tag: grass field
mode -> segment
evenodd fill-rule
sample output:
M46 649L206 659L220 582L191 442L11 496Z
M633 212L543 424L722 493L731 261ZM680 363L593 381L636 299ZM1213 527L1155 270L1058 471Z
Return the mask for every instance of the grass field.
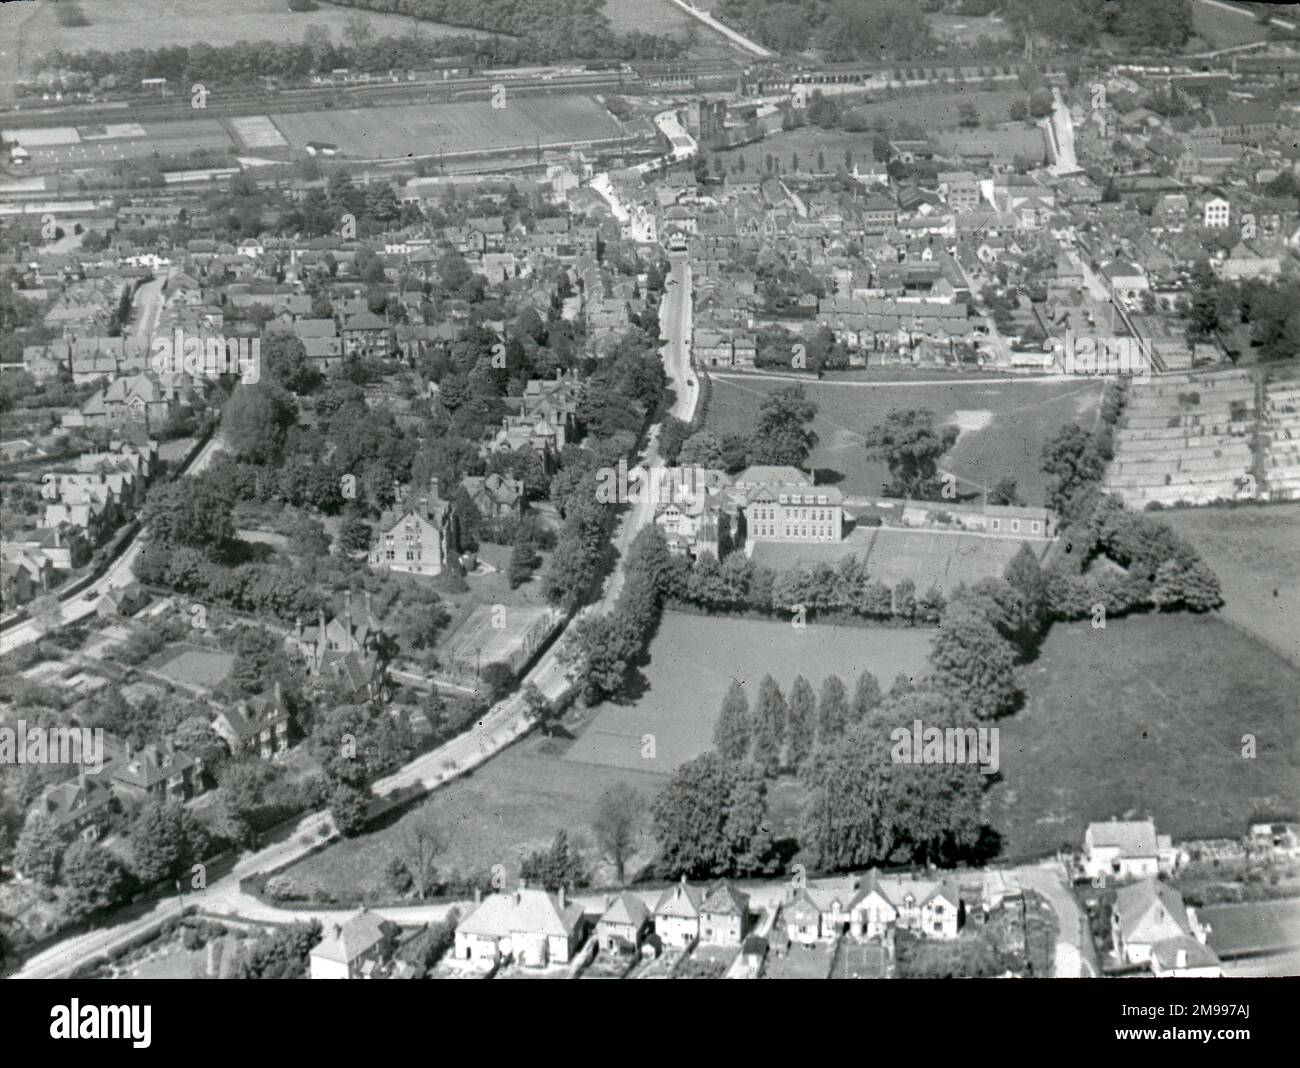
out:
M954 423L983 429L963 431L944 466L958 476L960 495L975 494L1007 473L1016 476L1020 495L1027 504L1043 504L1047 478L1040 470L1042 448L1064 423L1076 420L1091 428L1101 389L1099 382L1013 382L995 384L958 381L941 385L807 383L805 389L820 411L813 425L821 440L811 459L811 465L840 475L839 488L849 494L879 495L889 476L885 463L867 457L861 435L884 420L890 409L927 408L935 414L936 425ZM707 427L719 433L751 431L764 395L791 383L783 380L714 375Z
M21 25L26 61L55 49L71 52L93 50L111 51L203 43L221 47L241 40L301 40L309 26L324 27L336 43L344 41L344 27L357 10L322 2L314 12L291 13L285 0L224 0L219 6L202 0L80 0L80 5L90 24L82 27L65 27L58 21L54 3L0 5L0 37L11 40ZM412 33L413 20L403 16L363 11L375 36L403 36ZM476 32L423 21L417 24L422 37Z
M234 147L230 135L219 120L197 118L175 121L125 125L109 131L107 136L88 133L92 128L61 127L50 129L7 129L3 134L28 148L35 164L70 165L103 164L120 160L186 154L201 150L225 151Z
M446 103L305 112L271 115L274 123L293 146L303 148L309 140L336 143L341 153L349 157L378 159L487 150L531 149L539 142L542 146L619 136L618 121L589 96L561 95L506 98L506 107L494 109L486 96L481 102Z
M1265 507L1176 509L1159 514L1196 547L1222 583L1226 604L1222 611L1226 618L1276 648L1300 666L1300 631L1295 624L1300 618L1300 503Z
M1211 48L1223 48L1266 40L1269 30L1257 23L1251 13L1244 11L1240 14L1234 14L1220 7L1198 0L1191 2L1193 27L1196 35ZM1279 15L1285 17L1287 12L1279 11Z
M1150 814L1162 832L1178 838L1240 835L1255 807L1292 806L1300 793L1300 712L1294 696L1300 691L1300 673L1272 652L1214 617L1156 615L1109 621L1104 631L1084 623L1054 627L1037 660L1020 669L1027 700L1024 710L1000 724L1001 783L990 792L990 823L1004 834L1004 851L1013 856L1050 851L1063 842L1079 843L1088 821ZM1242 735L1256 735L1257 757L1242 758Z
M178 655L174 655L160 667L156 669L156 673L182 686L191 687L212 688L220 684L229 672L235 658L233 654L211 650L180 646L169 648L168 653L177 648L183 649Z
M704 33L704 27L668 0L605 0L604 12L614 30L623 33L638 31L649 34L674 34L695 24Z
M522 859L533 850L549 845L557 830L567 829L572 839L591 840L590 828L601 792L618 782L629 782L649 799L666 781L659 775L569 762L553 754L554 743L535 735L493 758L487 765L437 791L412 813L430 812L450 830L450 845L438 868L445 871L480 871L502 863L512 879L518 876ZM383 867L400 834L401 821L358 838L341 841L291 867L286 874L306 889L384 893ZM648 842L641 863L649 860L653 845Z
M947 594L960 583L972 584L984 577L1000 577L1023 543L1015 539L986 537L943 532L860 527L839 543L811 545L773 542L756 542L752 556L755 562L780 570L797 565L811 566L822 562L834 564L850 553L864 562L869 576L892 586L904 578L911 578L920 594L934 586ZM1030 542L1031 546L1041 555L1048 542Z
M683 763L712 748L714 727L731 679L739 679L753 702L762 677L770 672L787 695L796 675L802 673L818 692L825 677L837 673L851 690L860 672L870 669L886 689L898 673L919 676L928 655L931 632L913 629L840 627L814 623L801 630L780 622L715 618L667 612L650 647L647 692L632 705L603 704L596 712L594 719L565 755L567 760L669 774ZM642 756L645 735L654 737L654 758Z

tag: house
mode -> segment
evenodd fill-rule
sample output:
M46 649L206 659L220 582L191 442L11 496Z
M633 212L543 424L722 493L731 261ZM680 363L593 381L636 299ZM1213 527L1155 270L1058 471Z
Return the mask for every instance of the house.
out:
M1153 820L1111 821L1092 823L1085 830L1083 850L1080 865L1084 873L1095 882L1109 878L1121 880L1150 877L1175 870L1178 865L1179 852L1172 847L1170 835L1157 835Z
M791 899L782 906L782 919L787 937L790 942L808 945L833 938L842 931L842 925L836 920L847 913L845 897L826 891L802 888L793 892Z
M1251 826L1249 836L1250 846L1257 850L1267 852L1271 851L1289 855L1300 855L1300 823L1258 823Z
M1103 264L1099 270L1113 297L1123 300L1133 300L1151 288L1145 271L1139 266L1125 261L1115 260Z
M371 594L364 591L364 613L354 615L350 590L344 590L344 613L327 621L324 609L320 609L317 626L304 627L302 620L297 618L293 631L285 637L285 651L292 662L304 662L310 674L334 679L351 691L354 700L361 701L380 696L383 691L387 665L383 628L371 609Z
M381 967L389 962L396 947L399 930L397 925L364 908L342 924L333 924L309 954L309 974L311 979L358 979L376 977Z
M523 481L497 472L486 476L465 476L460 483L467 493L471 502L482 516L488 520L503 519L517 519L521 517L525 502L525 493Z
M950 882L882 876L875 868L865 875L855 897L849 902L848 917L851 932L856 939L882 937L892 928L902 928L930 938L948 939L957 937L963 916L963 907L959 888ZM841 918L832 914L833 922Z
M280 683L276 680L270 697L258 695L240 702L233 708L222 710L212 721L213 731L226 742L232 755L236 757L247 755L265 760L277 758L289 750L291 712L283 696Z
M454 953L456 958L494 964L510 958L523 965L537 967L570 962L585 934L586 922L581 906L568 900L563 888L556 894L522 885L513 892L493 894L481 900L456 928Z
M1203 205L1203 227L1208 228L1227 228L1230 223L1231 207L1229 201L1218 196L1207 200Z
M113 587L106 591L96 607L99 615L106 618L128 618L135 615L150 603L151 598L148 592L136 582L124 587Z
M87 841L95 841L103 831L113 810L113 791L105 778L82 771L77 777L45 788L32 808L51 821L56 829L67 837L77 836Z
M705 897L703 889L689 885L684 875L680 882L662 893L654 910L654 921L655 933L665 947L688 947L700 937L700 909Z
M741 472L734 482L730 492L732 499L745 515L747 537L752 540L816 542L839 542L843 537L843 500L841 492L835 487L816 487L807 475L795 468L754 465Z
M1179 978L1222 978L1223 970L1220 959L1213 949L1191 936L1181 935L1161 941L1152 947L1149 963L1153 976Z
M150 800L167 801L186 801L204 790L202 760L181 750L153 745L147 745L134 754L128 752L124 761L115 763L109 773L114 793L125 802L137 804Z
M432 478L428 493L417 501L403 501L405 490L392 508L384 511L380 517L378 535L369 555L369 565L374 568L406 573L434 576L440 574L447 558L451 513L450 505L440 498L437 478Z
M643 939L653 930L653 918L649 909L641 898L627 890L609 901L596 926L596 936L601 949L616 951L628 946L634 951L639 950Z
M702 943L709 944L740 946L749 930L749 897L728 881L722 881L710 891L699 906L699 938Z
M1111 911L1112 941L1115 955L1123 964L1149 963L1157 946L1171 942L1179 943L1171 947L1166 946L1162 954L1165 967L1169 967L1172 948L1172 965L1177 967L1178 951L1186 948L1183 939L1191 938L1203 945L1207 932L1196 919L1195 910L1186 906L1180 893L1152 876L1118 889Z

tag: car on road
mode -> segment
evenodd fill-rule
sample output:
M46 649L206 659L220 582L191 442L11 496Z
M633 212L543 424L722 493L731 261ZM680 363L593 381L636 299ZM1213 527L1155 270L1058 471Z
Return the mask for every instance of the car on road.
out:
M99 595L98 591L90 590L83 595L82 599L88 601L97 599Z

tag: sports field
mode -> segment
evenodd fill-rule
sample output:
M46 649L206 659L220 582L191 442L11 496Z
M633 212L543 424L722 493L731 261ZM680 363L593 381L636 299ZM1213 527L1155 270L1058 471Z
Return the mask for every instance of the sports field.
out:
M806 395L819 407L813 426L821 441L811 457L811 465L842 477L836 484L846 494L879 496L890 477L885 463L868 458L861 437L871 427L883 422L890 409L926 408L934 414L936 426L952 423L965 428L943 466L958 476L960 496L975 495L1008 473L1016 477L1020 496L1027 505L1043 505L1047 479L1040 469L1043 446L1066 422L1077 421L1090 428L1094 423L1101 382L960 381L936 385L865 382L805 382ZM706 427L716 432L751 433L762 398L772 391L793 384L786 380L714 374Z
M972 584L985 577L1000 577L1023 543L1015 539L925 530L911 531L880 527L860 527L839 543L814 545L774 542L755 542L752 558L755 562L779 570L799 565L810 567L819 563L836 564L848 554L863 560L869 577L892 586L906 578L913 580L919 595L934 587L948 594L960 583ZM1041 556L1049 542L1030 542L1031 547Z
M15 140L29 150L34 163L52 166L98 164L155 156L184 155L200 150L230 150L233 146L230 135L220 121L206 117L176 121L75 127L71 126L39 129L5 129L2 135L8 140Z
M487 92L482 101L316 111L272 115L275 124L291 144L302 149L310 140L336 144L343 155L355 158L385 159L478 151L520 149L620 136L618 122L590 96L552 95L537 97L510 97L508 84L504 108L493 108Z
M471 672L490 663L510 663L517 668L543 640L555 618L554 609L521 605L496 605L480 604L475 606L461 624L447 637L444 649L449 666Z
M228 674L235 659L233 654L205 649L183 647L179 655L175 655L155 672L160 675L182 686L209 689L219 685Z
M1158 513L1197 549L1220 580L1226 604L1222 610L1224 617L1285 655L1294 663L1300 666L1300 661L1300 561L1300 503L1257 507L1176 509Z
M851 690L859 673L870 669L886 689L898 673L916 676L923 672L932 636L929 630L835 626L811 623L804 630L779 622L717 618L666 612L650 648L650 663L644 671L649 685L644 695L631 705L604 704L565 756L567 760L665 774L713 747L713 729L732 678L739 679L753 700L762 677L770 672L787 695L796 675L802 673L818 692L825 677L836 673ZM643 756L645 735L653 735L654 757Z

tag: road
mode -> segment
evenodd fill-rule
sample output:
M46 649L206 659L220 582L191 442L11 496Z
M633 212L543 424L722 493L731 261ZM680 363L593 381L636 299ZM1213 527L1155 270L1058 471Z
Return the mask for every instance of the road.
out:
M425 754L373 784L373 792L381 797L433 788L470 771L532 728L520 691L492 707L474 729ZM334 833L327 814L310 814L299 821L278 842L243 856L232 871L204 889L187 893L184 902L212 912L285 922L308 917L270 908L240 891L239 882L245 876L281 867L307 854L319 840ZM689 421L699 400L698 382L690 368L691 314L691 274L687 256L671 255L670 280L660 310L664 363L675 397L669 411L678 418ZM27 961L14 978L47 978L65 975L82 962L117 947L180 910L180 900L170 898L127 920L65 939ZM625 511L614 539L620 558L600 600L585 607L578 617L611 609L621 588L625 554L637 532L653 518L653 504L647 502ZM563 696L571 685L558 659L563 633L524 678L551 699ZM441 918L447 905L392 910L395 917L411 923ZM650 468L664 465L657 446L658 425L651 428L643 464ZM325 910L321 918L345 918L352 910L340 913ZM195 461L195 470L210 461L207 451Z
M773 58L772 52L725 24L705 10L694 6L684 0L670 0L673 4L701 22L710 29L725 36L731 42L747 52L760 58Z
M1053 88L1054 103L1052 114L1048 120L1055 133L1056 152L1054 161L1050 169L1053 174L1066 175L1078 173L1081 169L1076 155L1073 123L1068 106L1059 89Z
M120 555L100 578L84 589L60 600L62 611L54 628L70 625L96 613L100 597L111 589L129 586L133 580L132 566L141 548L143 531L137 533ZM45 628L29 619L0 633L0 654L39 639L45 632ZM202 472L221 449L219 433L214 435L192 461L184 477Z

